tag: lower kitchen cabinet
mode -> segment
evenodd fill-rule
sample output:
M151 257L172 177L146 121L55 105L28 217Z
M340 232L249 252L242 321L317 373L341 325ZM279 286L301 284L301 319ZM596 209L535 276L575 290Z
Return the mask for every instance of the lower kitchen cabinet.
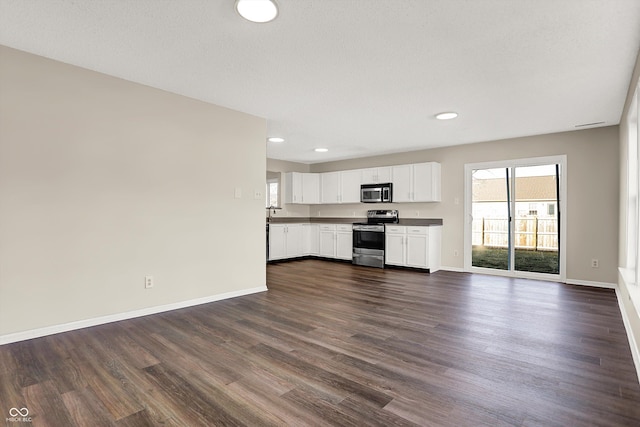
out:
M441 257L441 226L387 226L385 233L385 263L389 265L394 265L425 269L429 269L430 272L434 272L440 269Z
M304 255L303 236L303 224L270 224L269 229L269 260L273 260L299 257Z
M336 257L336 226L333 224L319 224L319 256L323 257L334 258Z
M277 260L307 256L317 256L325 258L352 260L352 253L353 237L352 224L312 224L308 223L282 224L275 224L271 223L269 229L269 260ZM387 225L385 231L385 264L425 269L434 272L440 269L441 257L441 226L409 226Z
M276 260L306 256L316 256L328 258L352 260L352 224L306 224L270 224L269 233L269 260Z
M387 226L385 234L385 264L394 265L405 265L405 233L406 235L405 227L396 226L392 227Z
M353 256L353 235L352 224L341 224L336 226L336 258L341 259L347 260L351 260Z
M334 258L348 260L352 260L352 224L319 224L319 256L329 258Z
M318 224L314 224L304 223L303 226L303 251L305 255L313 255L317 256L319 253L319 228Z
M286 225L279 225L269 224L269 260L272 260L286 258L286 244L285 235Z

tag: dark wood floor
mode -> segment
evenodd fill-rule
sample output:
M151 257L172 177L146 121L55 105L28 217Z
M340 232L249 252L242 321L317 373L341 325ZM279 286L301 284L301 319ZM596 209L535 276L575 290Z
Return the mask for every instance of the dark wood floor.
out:
M10 408L28 408L33 425L64 426L230 425L449 426L640 426L640 389L614 291L553 283L446 272L427 274L403 270L382 270L307 259L267 266L269 292L7 345L0 347L0 419L7 419ZM6 421L7 426L27 425Z

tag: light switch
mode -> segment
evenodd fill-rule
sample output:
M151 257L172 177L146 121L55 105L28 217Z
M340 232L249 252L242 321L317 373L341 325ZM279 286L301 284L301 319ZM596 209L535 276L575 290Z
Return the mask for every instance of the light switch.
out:
M237 200L238 199L242 198L242 189L238 187L236 187L234 192L234 196Z

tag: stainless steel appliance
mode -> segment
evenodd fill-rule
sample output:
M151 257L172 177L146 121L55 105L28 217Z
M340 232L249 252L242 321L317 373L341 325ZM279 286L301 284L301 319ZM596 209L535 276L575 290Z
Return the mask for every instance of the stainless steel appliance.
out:
M385 260L384 252L385 250L385 223L398 223L398 210L369 210L367 213L367 223L353 223L353 249L352 262L353 264L384 268Z
M381 184L362 184L361 187L360 197L360 201L364 203L388 203L392 202L392 183L383 183Z

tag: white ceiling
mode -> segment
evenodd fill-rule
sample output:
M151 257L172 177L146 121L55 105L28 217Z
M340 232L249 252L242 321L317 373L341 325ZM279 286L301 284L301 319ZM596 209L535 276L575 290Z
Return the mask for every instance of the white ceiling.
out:
M270 158L309 163L571 130L582 123L605 122L597 126L618 125L640 42L640 0L277 0L281 14L270 24L251 24L235 14L234 0L0 0L0 44L267 118L269 135L286 137L286 142L266 146ZM460 114L457 119L445 122L434 120L434 113L454 110ZM328 153L314 153L314 147L329 147Z

